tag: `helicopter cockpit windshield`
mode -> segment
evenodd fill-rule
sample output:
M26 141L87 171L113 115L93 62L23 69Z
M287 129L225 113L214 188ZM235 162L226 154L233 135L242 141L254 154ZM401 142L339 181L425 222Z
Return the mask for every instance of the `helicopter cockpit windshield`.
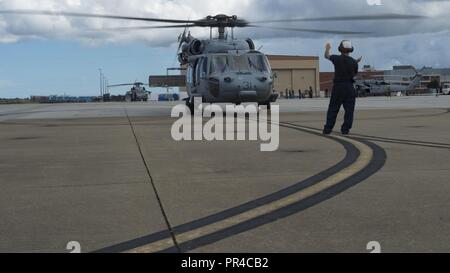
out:
M249 65L252 71L263 72L267 72L269 71L265 56L261 54L247 54Z
M232 55L220 55L218 54L211 57L211 65L210 74L217 73L222 73L230 71L244 73L250 73L255 72L259 73L264 72L269 72L269 67L267 63L266 58L263 54L249 53L250 54Z
M250 72L249 61L248 56L244 55L232 55L231 57L233 61L232 63L233 65L233 70L239 72Z
M229 70L230 69L229 60L227 56L228 55L216 55L211 58L211 67L210 72L211 74L216 73L223 73Z
M232 55L231 58L232 58L233 70L236 71L245 73L252 72L267 72L269 71L264 54L250 53L249 54L237 55Z

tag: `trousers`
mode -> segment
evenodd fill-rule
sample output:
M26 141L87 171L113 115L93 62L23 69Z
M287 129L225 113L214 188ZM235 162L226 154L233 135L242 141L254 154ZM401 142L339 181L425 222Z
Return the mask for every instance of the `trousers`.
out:
M340 110L343 105L345 112L344 122L341 128L341 133L349 133L353 126L354 119L354 115L356 100L356 90L355 90L352 82L343 82L341 83L334 83L328 111L327 116L327 121L324 130L326 132L332 132L335 126L337 117Z

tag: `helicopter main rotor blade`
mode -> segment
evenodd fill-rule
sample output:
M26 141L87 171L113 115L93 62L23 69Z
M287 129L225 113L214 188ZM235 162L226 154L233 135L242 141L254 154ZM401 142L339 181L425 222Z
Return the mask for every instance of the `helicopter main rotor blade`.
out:
M156 22L171 23L186 24L195 23L196 21L169 19L152 18L142 17L119 16L111 15L94 14L71 12L62 12L46 11L24 10L0 10L0 14L7 14L30 15L35 15L58 16L78 17L87 18L100 18L105 19L128 20L139 21Z
M111 88L112 87L116 87L129 86L133 86L137 84L119 84L117 85L111 85L107 86Z
M186 25L168 25L164 26L139 26L125 27L111 28L91 29L88 30L92 31L122 31L137 30L156 29L162 29L181 28L186 28ZM196 27L196 25L190 24L189 27Z
M144 85L144 83L140 82L136 82L132 83L128 83L116 84L116 86L125 85Z
M330 30L315 29L299 28L279 27L266 26L254 25L248 25L248 27L260 28L271 29L287 31L304 32L312 33L333 34L354 35L370 34L370 32L360 32L350 31Z
M312 18L301 18L287 19L273 20L269 20L250 22L252 24L278 23L299 22L304 22L327 21L359 21L382 20L409 20L426 19L431 18L426 16L406 14L405 15L401 14L380 14L378 15L370 15L348 16L322 17Z

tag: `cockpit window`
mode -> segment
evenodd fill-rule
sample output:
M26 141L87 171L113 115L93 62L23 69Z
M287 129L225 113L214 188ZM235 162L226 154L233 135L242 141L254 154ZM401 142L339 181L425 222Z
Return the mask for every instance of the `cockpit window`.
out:
M228 57L225 55L216 55L211 58L211 66L210 73L223 73L229 70L230 68Z
M250 68L253 71L262 72L266 72L268 71L268 67L265 59L263 55L257 54L247 54Z
M248 73L255 72L268 72L269 68L265 56L261 54L244 54L240 55L216 55L211 58L211 66L210 73L223 73L228 71L232 71Z
M236 71L245 72L249 72L249 62L247 56L248 55L232 55L233 65L233 69Z

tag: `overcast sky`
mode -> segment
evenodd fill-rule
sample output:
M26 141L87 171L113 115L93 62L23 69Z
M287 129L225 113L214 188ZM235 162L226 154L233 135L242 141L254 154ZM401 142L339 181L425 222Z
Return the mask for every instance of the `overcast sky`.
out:
M379 0L382 5L369 5L377 0L168 0L0 0L0 10L22 9L83 12L89 13L183 19L199 19L210 14L224 13L231 15L235 14L250 21L293 18L374 14L389 13L423 15L430 18L424 20L336 22L314 22L285 24L280 26L371 32L360 36L339 36L256 29L242 29L235 33L241 38L251 37L256 39L258 47L263 46L263 52L270 54L323 55L324 44L328 41L332 42L335 48L341 39L352 39L356 48L355 55L364 56L364 62L384 70L399 64L411 64L417 66L450 67L450 23L449 19L450 1L426 0ZM156 30L105 32L89 31L93 29L146 25L145 23L99 19L88 19L57 17L12 15L0 15L0 97L24 97L34 94L47 94L66 93L73 95L93 95L98 93L98 68L103 68L111 83L129 82L136 80L147 82L149 74L164 74L166 67L175 66L176 39L182 30ZM194 36L206 37L209 30L191 29ZM321 59L322 71L328 71L332 69L329 63Z

